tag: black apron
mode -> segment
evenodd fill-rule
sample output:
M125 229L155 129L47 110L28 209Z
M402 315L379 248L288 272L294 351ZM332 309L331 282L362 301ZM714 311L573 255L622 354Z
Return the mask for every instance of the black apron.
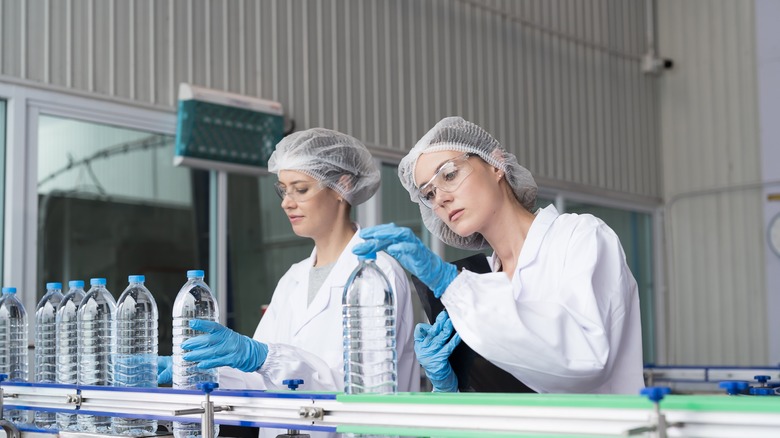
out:
M449 361L458 379L458 387L461 392L512 393L536 393L534 391L512 375L496 366L472 350L465 342L461 341L450 357ZM435 297L431 290L416 277L412 276L412 280L429 321L433 322L444 307L440 300ZM459 269L466 269L471 272L480 273L490 273L491 269L486 256L482 254L478 254L453 262Z

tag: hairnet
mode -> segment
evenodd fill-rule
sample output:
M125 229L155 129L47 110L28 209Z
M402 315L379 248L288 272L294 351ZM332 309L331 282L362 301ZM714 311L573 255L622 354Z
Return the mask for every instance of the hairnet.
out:
M481 234L477 233L464 237L460 236L451 230L431 209L420 203L417 186L414 179L414 174L417 162L421 154L447 150L473 153L494 167L503 171L506 179L519 202L530 212L534 207L537 194L537 186L530 172L518 163L516 157L504 149L496 139L480 127L459 117L448 117L443 119L424 135L401 161L398 170L400 180L410 195L411 200L419 204L422 218L425 225L431 233L437 236L448 245L464 249L480 249L490 246Z
M339 194L352 206L361 204L373 196L380 186L380 172L371 154L362 142L346 134L323 128L314 128L288 135L278 143L268 162L268 171L275 173L284 170L297 171L308 175Z

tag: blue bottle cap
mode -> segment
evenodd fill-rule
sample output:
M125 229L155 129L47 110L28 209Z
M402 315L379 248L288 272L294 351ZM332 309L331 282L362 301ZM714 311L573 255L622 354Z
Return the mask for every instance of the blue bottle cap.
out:
M141 283L145 282L145 276L143 275L132 275L128 276L128 282L131 283Z
M70 288L83 288L85 284L83 280L72 280L68 282Z
M90 285L94 286L99 285L105 286L106 284L106 279L104 278L91 278L90 281Z
M202 270L188 270L187 273L187 277L189 278L204 277L204 271Z
M5 293L14 294L17 292L17 288L15 287L3 287L2 289L2 293Z
M62 283L58 282L48 282L50 283L46 283L46 289L49 290L57 289L61 290L62 288Z
M375 252L371 252L366 254L358 256L358 260L362 261L365 260L375 260L377 259L377 255Z

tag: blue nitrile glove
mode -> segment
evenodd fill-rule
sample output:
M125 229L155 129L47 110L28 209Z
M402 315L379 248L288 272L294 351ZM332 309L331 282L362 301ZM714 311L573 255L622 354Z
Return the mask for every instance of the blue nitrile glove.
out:
M415 339L415 352L419 361L432 384L434 392L458 392L458 380L448 360L450 356L461 340L457 332L450 340L450 336L454 330L453 325L445 309L438 315L433 325L421 323L416 326L414 335Z
M219 323L205 320L193 319L188 323L192 329L206 332L207 334L191 338L182 343L182 349L191 350L182 357L187 361L198 362L198 368L205 369L227 366L246 372L253 372L260 368L266 360L268 349L266 345L223 326Z
M158 356L157 361L158 384L167 384L172 383L173 360L171 356Z
M405 268L418 278L432 290L436 298L440 298L443 293L458 274L456 266L446 262L428 249L414 234L410 228L399 227L391 223L362 229L359 236L367 240L354 246L352 252L357 255L362 255L383 250L396 259Z

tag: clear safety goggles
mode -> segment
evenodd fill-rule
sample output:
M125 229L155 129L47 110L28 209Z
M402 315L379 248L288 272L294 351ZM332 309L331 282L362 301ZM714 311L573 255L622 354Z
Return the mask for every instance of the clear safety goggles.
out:
M418 196L423 205L434 210L436 194L438 190L448 193L454 192L473 171L473 168L467 159L475 154L465 153L442 164L430 180L419 188L418 192Z
M301 182L290 185L289 187L278 181L274 183L274 190L281 199L284 200L285 196L296 203L305 202L311 199L325 188L318 182L310 182L312 183Z

